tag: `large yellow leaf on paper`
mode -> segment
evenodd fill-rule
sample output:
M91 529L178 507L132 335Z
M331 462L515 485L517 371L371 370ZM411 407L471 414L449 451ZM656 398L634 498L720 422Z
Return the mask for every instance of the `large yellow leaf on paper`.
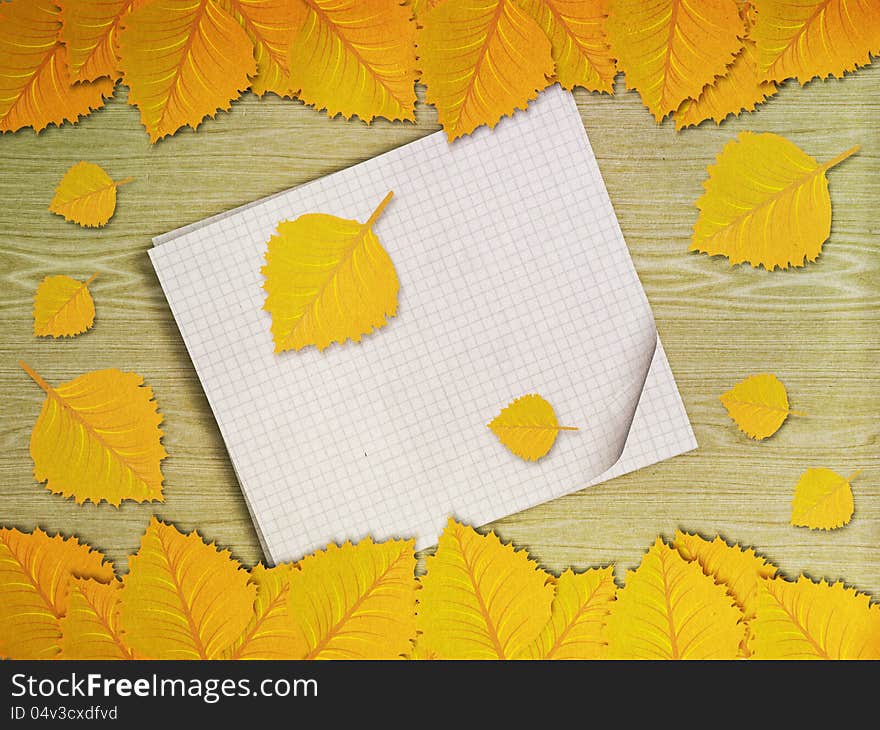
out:
M801 574L795 583L780 578L765 579L758 600L757 615L750 625L754 636L752 644L753 659L880 659L880 605L871 603L868 595L847 587L841 582L829 584L823 580L816 584Z
M15 529L0 528L0 651L5 658L22 659L48 659L59 651L61 637L59 619L68 612L68 580L71 576L94 579L106 583L114 579L113 567L102 554L78 542L76 538L65 539L58 535L51 537L38 528L32 533L23 533Z
M762 440L771 436L778 430L791 412L786 390L781 381L774 375L765 373L751 376L738 383L730 390L722 394L719 398L729 415L743 433L755 440Z
M421 80L427 85L426 100L436 106L440 122L451 140L470 133L479 126L487 125L492 129L501 118L527 106L528 102L547 86L554 72L550 41L535 21L513 0L446 0L419 18L423 26L418 33L418 50L422 71Z
M229 649L225 658L232 659L281 659L302 658L307 652L307 648L301 636L296 630L289 608L290 572L296 569L286 563L272 568L257 565L251 571L251 578L258 585L254 611L249 623Z
M321 351L334 342L344 343L348 338L358 343L361 337L387 324L387 318L396 315L399 283L393 262L371 229L392 197L390 192L364 224L323 214L307 214L279 224L276 235L270 239L262 272L266 279L263 286L267 294L264 308L272 317L271 329L276 353L292 349L296 351L313 344Z
M560 426L551 404L538 394L527 394L516 399L506 406L487 426L511 452L527 461L535 461L546 455L552 447L560 430L577 431L577 427Z
M758 12L757 22L751 34L757 45L760 70L767 79L778 81L794 76L803 84L815 77L842 76L846 72L871 63L871 55L880 56L880 10L876 0L753 0Z
M112 94L115 82L105 79L89 84L73 85L68 69L67 50L57 39L60 26L58 10L53 0L15 0L9 3L0 3L0 132L14 131L30 125L37 133L51 124L59 125L66 121L75 122L81 117L102 106L105 98Z
M213 0L155 0L122 19L119 35L120 65L125 83L130 87L129 102L139 108L142 121L153 143L185 126L196 128L207 117L214 117L218 110L228 110L232 101L250 86L250 78L257 73L253 43L244 28Z
M616 591L612 567L591 569L578 574L570 570L563 572L556 583L556 593L551 608L551 618L533 644L529 647L525 657L533 659L603 659L607 646L603 635L605 623L615 597Z
M791 524L812 529L831 530L847 525L853 516L854 504L851 482L860 473L857 472L848 478L841 476L828 468L809 468L802 474L796 486L792 506Z
M47 276L41 281L34 298L34 335L39 337L48 336L56 337L73 336L84 332L92 327L95 315L94 302L88 287L97 276L97 273L83 283L65 275Z
M197 532L184 535L173 526L160 522L153 517L143 537L139 551L129 559L129 573L124 577L121 595L120 621L125 642L140 656L152 659L218 659L241 634L251 619L257 587L249 581L249 575L228 553L204 542Z
M330 544L327 549L304 558L290 576L289 612L294 621L297 635L305 648L305 653L297 658L320 659L395 659L405 657L411 650L416 635L415 616L416 590L414 544L412 540L392 540L377 544L368 538L355 545L347 542L341 546Z
M396 0L299 0L308 6L308 12L291 44L290 83L302 101L325 111L332 117L339 114L346 118L357 116L366 123L380 116L390 120L413 120L416 96L414 86L417 75L417 65L414 44L416 27L410 9Z
M709 177L704 183L705 194L695 202L700 214L695 226L689 250L727 257L732 265L744 262L767 269L799 267L816 260L830 234L832 214L826 171L859 150L857 145L822 165L785 138L773 134L744 132L724 147L715 164L708 167Z
M625 72L628 88L638 90L643 102L658 122L675 110L687 99L698 97L705 86L724 73L743 46L741 37L746 33L735 0L611 0L610 15L607 25L613 55L617 56L619 68Z
M109 584L90 579L70 578L68 613L60 620L61 634L61 651L58 658L68 660L114 660L135 658L123 639L118 617L122 583L113 579Z
M570 90L577 86L593 91L613 93L613 84L617 69L605 29L608 13L609 0L518 0L521 7L535 20L551 41L551 53L556 66L556 77L562 86Z
M627 572L625 587L619 590L606 624L609 656L616 659L731 659L737 656L744 633L743 615L723 586L704 574L698 562L688 562L659 538L644 556L638 570Z
M93 81L103 77L118 79L121 75L118 69L117 48L117 36L121 20L129 13L146 4L150 0L55 0L61 12L60 19L61 23L60 40L67 47L70 76L73 82Z
M31 435L30 452L34 462L34 478L54 493L74 498L77 503L106 501L116 506L124 499L139 501L163 501L161 463L167 454L161 443L162 432L159 427L162 420L150 387L144 385L141 375L110 369L88 373L55 387L50 385L27 365L19 363L47 395Z
M69 222L74 222L83 227L101 227L107 224L115 212L118 187L131 181L131 177L116 183L99 165L82 161L68 169L58 186L49 207L51 212L61 216Z
M442 659L512 659L520 657L529 649L551 617L551 606L554 590L551 577L539 569L524 551L515 551L511 544L503 545L494 532L484 536L451 519L439 539L437 552L426 560L426 574L420 578L421 587L417 615L420 651L432 653Z

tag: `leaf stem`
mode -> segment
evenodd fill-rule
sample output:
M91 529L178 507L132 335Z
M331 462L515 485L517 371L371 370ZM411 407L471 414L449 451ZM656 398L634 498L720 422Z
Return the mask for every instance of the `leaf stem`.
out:
M388 204L393 196L393 191L389 191L363 226L368 228L373 226Z
M557 430L563 431L577 431L580 429L577 427L559 426L558 425Z
M84 286L88 286L99 276L99 272L96 272L84 282Z
M133 181L135 177L128 177L120 181L116 182L115 183L115 184L117 188Z
M808 417L808 414L806 412L795 410L788 410L788 415L792 415L800 417Z
M48 394L52 392L52 387L44 380L31 368L23 361L19 360L18 365L31 377L38 386Z
M861 149L861 145L858 144L847 150L820 166L826 171L835 166L852 155L856 153Z
M856 479L864 470L860 468L860 469L857 470L847 478L847 482L850 483Z

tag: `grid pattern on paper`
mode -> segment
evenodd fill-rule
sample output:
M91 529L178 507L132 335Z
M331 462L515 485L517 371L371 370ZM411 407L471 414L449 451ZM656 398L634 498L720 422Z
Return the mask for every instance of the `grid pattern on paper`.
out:
M634 270L573 100L554 86L527 110L451 145L441 132L282 194L161 238L150 256L220 428L270 560L293 560L333 540L415 536L419 548L433 544L449 514L478 525L696 446L657 335L648 304ZM395 264L401 284L398 316L360 343L274 354L260 273L267 242L280 221L315 211L364 221L389 189L396 195L374 228ZM578 432L563 432L549 455L537 463L523 463L500 445L485 424L515 396L539 391L553 404L561 423L580 427Z

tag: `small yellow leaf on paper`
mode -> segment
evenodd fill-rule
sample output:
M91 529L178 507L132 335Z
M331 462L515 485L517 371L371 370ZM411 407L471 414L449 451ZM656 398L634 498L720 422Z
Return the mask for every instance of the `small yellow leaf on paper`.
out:
M249 574L228 553L204 542L196 531L185 535L153 517L142 539L139 552L129 558L129 573L124 576L121 594L120 622L125 642L140 656L152 659L218 659L241 634L252 618L257 587L249 581Z
M745 31L735 0L655 0L649 3L642 0L611 0L610 15L607 25L613 55L617 56L619 68L626 73L627 88L638 90L643 102L658 122L675 110L687 99L698 97L705 86L724 73L743 46L742 37Z
M65 275L48 276L43 279L38 288L34 300L34 335L39 337L48 336L56 337L77 335L90 329L94 323L95 311L94 302L88 287L97 276L97 273L82 283Z
M68 169L58 186L49 207L51 212L61 216L67 221L76 223L83 227L104 227L115 213L118 187L131 181L131 177L116 183L99 165L82 161Z
M340 2L336 0L299 0L307 6L308 11L291 43L290 83L302 101L319 109L325 109L330 117L340 114L347 119L355 115L367 123L379 116L391 120L413 120L416 98L414 86L417 75L417 63L414 45L416 27L410 8L395 0L361 0L357 2Z
M122 637L118 616L122 583L114 580L107 584L90 579L70 578L69 603L66 616L61 619L61 652L58 658L68 660L113 660L134 658L132 652L126 645Z
M829 530L841 527L849 523L854 511L854 504L851 483L860 472L846 478L827 468L809 468L802 474L796 486L792 506L791 525L814 529Z
M228 110L232 101L250 86L250 80L257 72L253 43L244 28L214 0L155 0L123 18L119 34L119 55L124 81L130 88L129 102L139 108L142 122L153 143L185 126L196 128L207 117L214 117L218 110Z
M615 597L616 591L612 567L590 569L580 574L569 570L562 573L556 583L556 593L551 608L551 618L533 644L529 647L525 657L533 659L598 659L604 657L607 645L603 635L605 623Z
M389 192L365 223L323 214L307 214L279 224L276 235L270 239L262 272L266 279L263 286L267 294L264 308L272 317L271 329L276 353L313 345L322 350L334 342L344 343L348 338L358 343L361 337L387 324L387 318L396 315L399 283L393 263L372 228L393 195Z
M754 267L762 266L769 271L775 268L799 267L816 260L830 234L832 215L826 172L860 149L857 145L825 163L820 164L788 140L775 134L743 132L724 147L715 164L708 167L709 177L704 183L705 193L695 204L700 211L689 250L727 257L732 265L747 262Z
M167 454L161 443L162 432L159 427L162 420L150 387L144 385L142 376L113 369L90 372L56 387L51 386L25 363L19 362L22 367L47 395L31 435L30 452L34 462L34 476L37 482L46 482L48 491L74 498L77 503L106 501L116 506L124 499L139 501L163 501L161 463Z
M15 529L0 528L0 648L1 656L14 659L50 659L59 651L61 636L59 620L68 612L68 581L71 576L94 579L106 583L114 579L113 566L98 552L72 538L65 539L58 535L50 536L38 529L31 533L23 533Z
M743 615L723 585L716 584L712 578L704 574L698 562L688 562L659 538L644 556L638 570L627 572L625 587L619 590L606 625L609 657L617 659L731 659L737 656L744 633Z
M771 436L779 429L789 415L795 412L790 410L786 389L776 376L771 374L759 374L747 378L719 397L730 416L742 432L756 440L762 440Z
M492 129L501 118L527 106L528 102L547 86L554 72L551 44L539 25L513 0L446 0L419 18L422 25L418 35L418 51L422 70L421 81L427 85L426 100L437 107L440 122L451 140L470 133L479 126L487 125Z
M613 84L617 70L604 27L608 17L608 0L518 0L521 7L535 20L551 41L551 53L556 65L556 77L563 87L570 90L577 86L593 91L613 93Z
M81 117L102 106L105 98L113 94L114 82L105 78L94 83L73 85L68 69L68 51L58 40L60 25L58 8L53 0L15 0L0 4L0 133L31 126L37 133L53 123L59 125L66 121L75 122Z
M242 633L229 649L225 658L232 659L281 659L300 658L306 655L307 649L301 637L296 631L289 610L289 593L291 566L284 563L270 569L258 564L251 571L251 578L258 585L253 617Z
M377 544L368 538L355 545L347 542L340 547L332 543L324 550L304 558L290 574L289 612L306 653L295 658L319 659L398 659L409 654L416 635L415 616L416 590L414 544L412 540L392 540Z
M758 600L757 614L751 625L754 638L751 645L754 659L880 659L880 605L871 603L868 595L847 587L841 582L830 584L823 581L815 583L802 575L794 583L781 578L765 579Z
M536 461L547 454L555 442L558 432L562 430L577 431L577 427L559 426L555 413L550 403L538 394L527 394L516 399L506 406L487 426L511 452L527 461Z
M874 0L753 0L757 11L757 23L751 34L757 44L761 70L767 79L778 81L795 76L803 85L815 77L824 78L828 76L843 77L844 73L871 63L871 55L880 56L880 9Z
M524 551L515 551L512 545L502 543L495 534L482 535L451 519L439 539L437 552L426 560L426 573L420 580L417 621L421 651L433 653L444 659L516 659L529 649L551 617L551 605L554 593L551 577L539 569Z

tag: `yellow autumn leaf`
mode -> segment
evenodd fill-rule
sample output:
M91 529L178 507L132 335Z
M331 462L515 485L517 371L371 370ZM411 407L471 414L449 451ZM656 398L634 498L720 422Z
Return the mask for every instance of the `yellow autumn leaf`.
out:
M704 183L705 193L695 204L700 211L689 250L727 257L732 265L744 262L769 270L805 266L805 259L814 262L830 234L832 214L826 172L859 150L858 144L822 165L785 138L773 134L744 132L724 147L715 164L708 167L709 177Z
M627 88L638 90L643 102L658 122L675 110L687 99L698 97L705 86L724 73L743 46L741 38L746 33L735 0L611 0L607 31L611 42L612 54L618 58L618 67L626 73Z
M785 387L775 375L765 373L748 377L723 394L719 398L731 418L743 433L755 440L762 440L771 436L778 430L790 414L800 414L789 409L789 403Z
M114 579L113 566L98 552L72 538L66 539L59 535L51 536L37 528L33 533L23 533L16 529L0 528L0 648L1 656L14 659L45 659L53 657L59 651L61 636L59 620L68 612L68 581L71 576L92 579L105 583Z
M59 659L68 660L113 660L134 658L133 653L123 640L118 617L122 583L116 580L106 583L93 580L71 577L69 587L69 601L67 613L60 621L61 635Z
M612 567L590 569L582 573L574 573L571 569L563 572L556 583L556 592L551 608L551 618L533 644L529 646L524 658L539 659L603 659L607 646L603 635L604 626L616 593Z
M550 619L554 589L551 577L539 569L524 551L515 551L511 544L503 545L495 534L481 535L471 528L450 519L438 542L437 552L426 560L426 574L419 579L421 586L418 596L417 624L420 634L417 642L421 651L431 653L443 659L516 659L527 651Z
M765 579L758 598L757 613L750 626L754 636L752 645L754 659L880 659L880 605L871 603L868 595L847 587L841 582L830 584L822 580L817 584L801 574L795 583L779 578Z
M417 45L422 70L421 81L427 85L426 100L437 107L439 120L451 140L471 132L482 124L493 128L501 118L527 106L528 102L547 86L554 72L551 44L539 25L513 0L446 0L419 18L423 27L419 30Z
M142 376L110 369L87 373L57 387L51 386L25 363L19 362L21 366L47 395L31 435L30 447L36 481L45 483L50 492L74 498L77 503L106 501L116 506L124 499L139 501L163 501L161 463L167 454L161 443L162 432L159 427L162 420L150 387L144 385Z
M395 659L404 657L410 652L416 634L414 617L416 594L414 544L412 540L392 540L376 544L368 537L356 545L347 542L340 547L332 543L324 550L304 558L290 574L289 612L294 621L297 636L306 652L295 658L318 659Z
M64 336L74 336L90 329L94 323L95 311L94 302L88 287L98 275L94 275L83 283L65 275L47 276L41 281L34 298L34 336L45 336L59 337Z
M163 523L153 517L141 541L139 552L129 558L129 572L124 576L119 617L125 642L140 656L152 659L219 659L242 633L252 618L257 587L249 581L249 574L230 555L228 550L220 551L213 544L206 544L196 531L183 535L174 526Z
M387 324L387 318L396 315L399 283L393 262L371 229L393 196L390 191L364 224L323 214L307 214L279 224L276 235L270 239L262 272L266 279L263 286L267 294L264 308L272 317L271 331L277 353L292 349L299 350L312 344L322 351L333 342L360 341L361 337Z
M67 221L76 223L83 227L102 227L108 223L116 210L117 189L131 181L132 177L116 182L98 165L82 161L68 169L58 186L49 207L51 212L61 216Z
M792 506L791 525L813 529L832 530L848 524L854 512L854 504L851 483L858 475L860 471L846 478L827 468L809 468L802 474L796 486Z
M307 652L307 647L297 631L289 611L290 571L297 569L285 563L269 569L258 564L251 571L251 577L257 587L257 592L253 615L242 633L227 651L225 659L285 659L302 658Z
M613 93L613 84L617 70L605 29L608 13L609 0L518 0L520 6L535 20L551 41L551 54L556 66L556 77L563 87L570 90L577 86L593 91Z
M757 45L760 69L767 79L778 81L794 76L803 84L815 77L843 77L844 73L871 63L871 55L880 56L880 10L875 0L753 0L758 12L757 23L751 34Z
M511 452L527 461L535 461L546 455L552 447L560 430L575 431L579 428L559 425L551 404L538 394L527 394L516 399L506 406L487 426Z
M153 143L185 126L196 128L207 117L214 117L217 111L229 109L232 101L250 86L250 80L257 72L253 43L244 28L214 0L155 0L122 18L119 35L119 56L124 82L130 87L129 102L139 108L142 122Z
M417 67L414 43L416 27L410 9L396 0L299 0L307 6L307 13L291 43L290 68L291 72L290 83L302 101L319 109L324 109L330 117L340 114L346 118L357 116L367 123L379 116L391 120L414 120Z
M104 99L113 93L114 82L108 79L74 85L68 70L68 53L66 47L57 40L60 27L58 8L53 0L15 0L0 4L0 133L31 126L38 133L49 125L75 121L104 105Z
M609 657L617 659L731 659L736 657L744 634L743 614L728 594L726 588L704 574L698 562L688 562L659 538L643 557L638 570L627 572L625 587L619 590L606 624Z

